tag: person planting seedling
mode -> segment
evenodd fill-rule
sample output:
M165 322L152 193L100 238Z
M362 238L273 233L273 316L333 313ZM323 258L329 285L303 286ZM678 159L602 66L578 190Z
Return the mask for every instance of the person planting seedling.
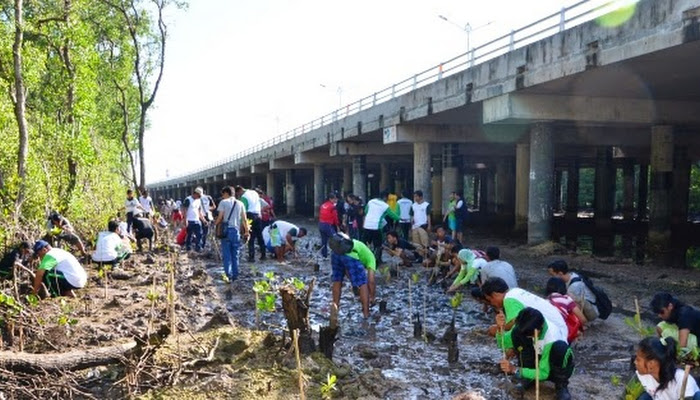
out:
M364 316L365 318L369 317L369 307L370 301L374 302L375 290L375 286L374 273L376 269L375 257L371 250L363 243L357 240L350 239L348 236L342 233L336 233L329 240L329 246L333 253L331 258L332 270L332 280L333 284L332 291L334 304L339 308L340 297L343 279L347 273L353 286L358 287Z

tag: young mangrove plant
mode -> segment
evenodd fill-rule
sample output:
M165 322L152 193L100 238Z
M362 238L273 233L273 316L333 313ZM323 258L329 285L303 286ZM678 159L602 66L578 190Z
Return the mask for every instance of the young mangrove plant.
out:
M321 385L320 389L321 395L322 400L331 400L334 391L337 391L337 379L336 375L329 374L327 376L327 381Z
M633 318L627 317L624 320L625 324L632 328L633 330L643 338L655 334L655 327L647 327L642 324L640 309L638 300L635 296L635 306L636 312Z
M264 274L264 279L255 281L253 285L253 290L255 294L255 310L256 326L258 330L260 327L260 311L269 312L275 312L275 305L277 298L276 294L277 290L274 286L277 279L273 272L268 272Z

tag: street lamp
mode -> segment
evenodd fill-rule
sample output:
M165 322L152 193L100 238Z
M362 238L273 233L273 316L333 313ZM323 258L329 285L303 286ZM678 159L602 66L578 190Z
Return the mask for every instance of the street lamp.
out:
M342 106L342 98L343 88L340 86L338 86L336 92L338 96L338 108L341 108ZM327 85L323 84L319 84L322 88L326 89L330 89Z
M490 25L495 21L491 21L475 28L472 28L471 24L467 23L463 26L459 24L452 21L443 15L438 15L438 18L458 28L466 33L467 39L467 52L471 51L470 38L472 32Z

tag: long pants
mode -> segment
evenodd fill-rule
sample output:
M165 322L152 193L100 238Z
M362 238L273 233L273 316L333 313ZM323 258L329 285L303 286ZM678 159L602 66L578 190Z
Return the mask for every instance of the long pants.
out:
M202 226L200 221L187 221L187 233L185 245L185 249L188 251L191 250L192 243L194 243L196 252L201 250L200 244L201 242L202 230Z
M377 265L379 265L382 261L382 234L380 230L364 229L364 242L372 245L372 250L374 254Z
M411 240L412 242L420 245L420 249L423 253L430 245L429 236L426 230L421 227L411 229ZM425 253L421 255L425 257Z
M209 226L210 222L208 220L207 222L202 224L202 231L201 244L201 248L204 249L206 244L207 237L209 232Z
M247 219L252 220L251 231L251 237L248 243L248 257L249 261L254 261L255 251L255 241L257 241L261 252L260 260L264 260L266 257L266 250L264 240L262 234L263 227L262 222L260 215L251 213L247 213Z
M409 222L399 222L398 226L399 226L399 233L403 239L408 240L410 240L409 233L411 225L411 223Z
M222 239L221 240L221 247L224 273L228 276L231 281L238 279L239 267L240 236L238 229L234 227L229 227L227 231L227 237Z
M574 359L568 344L563 341L557 341L552 344L549 359L550 373L546 379L552 382L557 386L568 386L569 379L573 372L574 366ZM519 353L520 366L526 368L535 369L535 353L532 339L520 334L514 328L512 336L514 349L522 349Z
M335 234L336 232L335 226L331 224L322 222L318 224L321 237L321 252L323 257L326 258L328 255L328 248L327 246L329 238Z
M131 233L132 229L132 226L134 218L133 215L135 214L132 212L127 212L126 214L127 232L130 233Z

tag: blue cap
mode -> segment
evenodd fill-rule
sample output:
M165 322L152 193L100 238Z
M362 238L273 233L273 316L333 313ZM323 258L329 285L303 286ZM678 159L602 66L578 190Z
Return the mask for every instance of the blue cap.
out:
M39 240L37 241L36 241L33 247L33 251L36 253L37 252L44 248L44 247L49 246L49 243L43 240Z

